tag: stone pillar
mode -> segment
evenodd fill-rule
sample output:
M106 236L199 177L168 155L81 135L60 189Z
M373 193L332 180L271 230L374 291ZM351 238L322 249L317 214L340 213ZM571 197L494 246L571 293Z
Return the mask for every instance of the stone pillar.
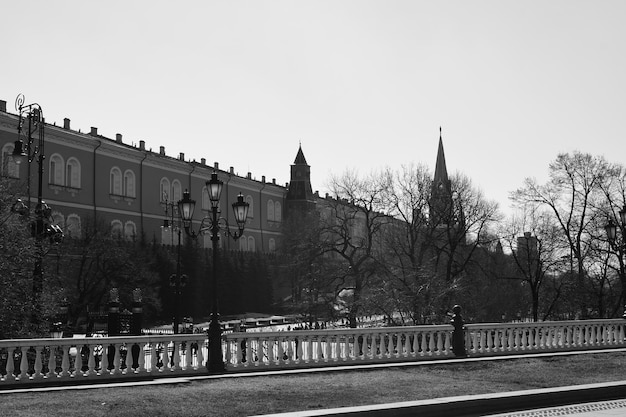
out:
M120 306L118 289L113 287L110 291L107 319L108 327L108 336L120 336Z
M132 313L130 327L130 334L134 336L138 336L142 334L142 300L141 289L137 288L133 290L133 296Z
M453 306L453 314L451 320L451 324L453 325L454 329L452 333L452 345L453 353L458 357L463 357L467 356L465 345L465 338L464 323L460 313L462 308L458 305Z

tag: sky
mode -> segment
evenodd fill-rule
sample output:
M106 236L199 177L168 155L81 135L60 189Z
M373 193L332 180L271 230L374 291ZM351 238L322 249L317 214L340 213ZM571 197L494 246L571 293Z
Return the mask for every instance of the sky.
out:
M72 129L88 132L96 126L99 134L113 139L120 132L125 143L138 145L141 139L156 153L162 145L169 156L220 162L220 168L234 167L236 173L286 183L300 144L311 168L313 189L325 194L331 177L352 170L364 175L386 168L398 170L404 165L424 164L434 171L441 126L448 173L461 173L506 212L511 207L507 196L529 177L546 182L549 164L559 153L578 151L606 157L610 162L625 163L626 153L626 1L528 0L451 0L213 1L109 0L95 3L82 0L28 1L0 0L0 98L13 113L16 95L24 93L27 103L39 102L47 122L62 125L64 117L71 119Z

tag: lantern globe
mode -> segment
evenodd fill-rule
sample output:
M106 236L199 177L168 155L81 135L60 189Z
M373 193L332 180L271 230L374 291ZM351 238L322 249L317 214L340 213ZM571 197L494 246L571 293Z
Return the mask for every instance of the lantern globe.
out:
M189 225L193 216L195 208L195 200L191 200L189 191L185 190L182 200L179 200L177 204L178 206L178 211L182 221L185 225Z
M249 203L245 202L242 192L241 194L240 192L237 198L237 202L233 203L232 205L234 213L235 219L239 228L239 229L243 229L245 225L247 219L249 207Z
M206 185L212 207L214 208L218 207L223 186L223 181L219 180L216 172L212 172L210 181L206 181Z

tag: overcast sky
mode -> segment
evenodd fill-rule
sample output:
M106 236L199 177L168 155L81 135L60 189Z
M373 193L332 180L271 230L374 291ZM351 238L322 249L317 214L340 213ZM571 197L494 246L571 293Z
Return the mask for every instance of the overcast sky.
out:
M300 143L311 167L313 187L324 194L330 176L353 168L364 174L387 166L398 170L403 164L422 163L434 168L441 125L449 173L465 173L489 200L497 200L506 212L509 192L519 187L526 176L546 181L548 165L561 152L584 151L622 164L626 158L626 1L530 1L364 1L155 1L1 1L0 28L3 51L0 60L0 95L11 112L16 95L23 92L27 102L39 102L47 122L62 125L65 117L71 119L72 128L88 132L92 126L109 139L121 132L125 143L138 144L140 139L156 152L164 145L168 155L220 163L222 169L232 166L240 174L286 183Z

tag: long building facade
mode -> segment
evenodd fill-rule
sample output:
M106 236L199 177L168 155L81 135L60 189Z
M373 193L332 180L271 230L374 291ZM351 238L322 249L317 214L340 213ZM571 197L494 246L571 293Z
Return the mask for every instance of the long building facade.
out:
M176 204L187 189L196 203L193 222L195 231L199 228L203 218L209 214L210 204L205 183L215 171L224 183L220 204L221 214L232 227L237 227L230 206L241 192L250 208L243 236L239 240L220 239L222 249L270 253L280 250L281 230L284 220L288 214L324 210L332 196L322 197L311 189L311 171L300 145L290 171L290 183L283 185L277 184L275 179L269 181L263 176L260 181L253 178L250 172L244 177L236 175L233 167L223 171L217 162L210 166L203 157L200 161L186 159L184 154L174 157L167 155L163 146L155 153L141 140L137 146L125 143L120 133L113 139L99 135L96 127L92 127L89 133L82 133L71 128L70 119L64 119L63 126L43 123L45 147L42 193L43 198L52 209L52 222L62 228L65 236L72 238L81 237L91 221L101 227L109 227L112 234L128 240L143 239L165 245L174 245L178 243ZM30 183L30 200L33 207L37 200L38 166L37 157L30 163L17 164L13 155L17 138L26 141L29 135L25 120L21 135L18 135L19 115L7 111L6 101L0 100L0 129L1 175L24 184ZM443 144L440 136L435 176L433 180L433 198L431 211L439 214L432 219L442 223L443 207L450 207L451 193L443 151ZM201 246L208 248L212 245L209 234L199 236ZM32 146L37 146L37 133ZM165 219L169 219L169 226L164 226ZM189 238L182 232L182 240Z
M65 119L62 127L44 123L43 199L51 207L54 223L60 226L67 237L80 237L91 221L110 226L112 233L127 239L143 239L169 245L177 243L175 228L179 218L175 215L173 225L164 228L164 220L168 217L172 218L172 211L185 190L189 190L196 203L193 224L196 230L205 216L209 214L210 204L205 184L214 170L224 183L220 204L222 216L236 229L236 223L230 206L241 192L250 207L244 234L239 240L222 239L219 245L228 250L272 252L278 250L288 190L288 186L271 181L253 179L250 173L243 177L235 174L233 168L222 170L217 162L210 166L203 157L200 162L185 159L184 153L176 157L167 156L162 146L157 153L147 148L143 140L136 146L125 143L119 133L114 140L100 135L94 126L89 133L82 133L71 128L69 119ZM38 158L29 163L17 163L13 155L20 116L7 111L6 101L0 100L0 148L2 152L1 168L2 175L25 184L30 181L30 200L33 205L37 202ZM200 236L202 246L211 247L210 236ZM35 133L33 146L37 146L38 137ZM26 140L29 132L24 132L21 139Z

